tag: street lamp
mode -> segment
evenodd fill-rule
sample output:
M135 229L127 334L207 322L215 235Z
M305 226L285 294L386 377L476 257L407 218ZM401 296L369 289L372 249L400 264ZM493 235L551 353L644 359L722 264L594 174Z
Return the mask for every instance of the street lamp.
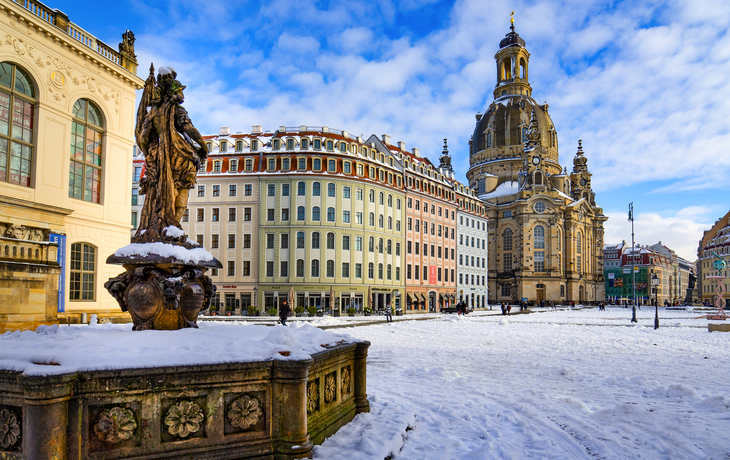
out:
M633 202L629 204L629 211L628 220L631 221L632 229L632 247L631 251L632 263L632 291L633 295L632 312L632 316L631 323L637 323L636 312L636 298L635 287L636 283L635 276L636 266L635 268L636 260L635 252L634 231L634 223Z
M659 278L655 272L652 276L652 286L654 286L655 298L655 321L654 328L655 330L659 328L658 305L658 292Z

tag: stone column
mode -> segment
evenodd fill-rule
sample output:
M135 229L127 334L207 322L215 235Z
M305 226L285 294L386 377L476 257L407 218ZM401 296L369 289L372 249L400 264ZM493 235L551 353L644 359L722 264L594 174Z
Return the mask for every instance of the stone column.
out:
M354 393L356 408L356 413L369 412L369 402L367 398L366 384L367 380L366 370L368 349L371 343L367 340L362 342L358 342L355 350L353 375L354 381Z
M23 449L27 459L43 459L66 460L68 448L68 409L69 401L73 395L76 378L75 374L54 376L19 376L18 380L24 392L25 402L25 411L23 423Z
M271 435L274 453L274 458L283 460L303 458L305 456L312 457L313 443L309 440L307 421L307 397L306 392L309 370L314 362L310 357L307 360L291 361L274 360L272 364L272 403L271 408L272 431Z

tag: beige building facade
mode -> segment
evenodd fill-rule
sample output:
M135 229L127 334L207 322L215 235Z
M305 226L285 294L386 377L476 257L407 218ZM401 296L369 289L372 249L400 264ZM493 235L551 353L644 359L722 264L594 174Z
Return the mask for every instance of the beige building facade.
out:
M135 106L135 91L144 83L136 75L133 34L125 33L119 52L97 40L58 11L33 2L20 3L4 0L0 4L0 169L0 228L3 238L16 241L6 243L9 255L2 261L16 264L9 272L4 272L0 294L0 319L6 328L28 328L69 318L76 320L82 312L107 316L122 315L117 303L103 288L104 281L118 274L120 267L105 264L106 257L129 242L131 159ZM36 280L32 287L10 272L17 273L18 262L27 262L29 267L24 278ZM23 261L20 255L23 243L29 246L34 258ZM56 291L41 287L42 282L52 286L59 281L49 278L56 275L61 280ZM14 257L12 244L20 244Z
M470 186L475 189L488 208L488 261L490 302L545 301L582 303L602 301L604 297L602 254L605 217L601 208L597 206L591 186L591 177L580 141L570 175L559 163L557 132L549 114L548 104L538 104L532 97L532 89L528 81L529 55L523 39L513 29L500 43L500 48L496 55L497 77L493 100L485 114L476 114L477 123L470 144L470 168L467 174Z

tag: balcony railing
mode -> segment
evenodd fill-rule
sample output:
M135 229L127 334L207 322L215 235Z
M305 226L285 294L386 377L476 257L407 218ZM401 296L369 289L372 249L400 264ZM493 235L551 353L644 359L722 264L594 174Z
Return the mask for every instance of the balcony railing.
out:
M24 240L10 238L0 237L0 261L6 262L32 264L53 265L57 265L57 255L58 247L55 243Z

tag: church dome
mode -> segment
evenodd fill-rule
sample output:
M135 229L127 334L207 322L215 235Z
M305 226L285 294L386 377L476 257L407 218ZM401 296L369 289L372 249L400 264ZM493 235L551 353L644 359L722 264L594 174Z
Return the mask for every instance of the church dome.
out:
M500 42L500 49L510 46L518 46L525 47L526 43L514 30L514 26L512 26L512 31L505 36Z
M532 113L534 110L538 128L541 134L540 144L546 149L556 147L556 137L553 123L548 113L548 104L540 105L531 97L524 95L507 95L501 97L493 102L484 115L479 117L473 134L470 152L471 157L482 151L490 149L495 149L493 154L498 155L501 147L517 146L521 149L524 144ZM489 160L490 154L480 160Z

